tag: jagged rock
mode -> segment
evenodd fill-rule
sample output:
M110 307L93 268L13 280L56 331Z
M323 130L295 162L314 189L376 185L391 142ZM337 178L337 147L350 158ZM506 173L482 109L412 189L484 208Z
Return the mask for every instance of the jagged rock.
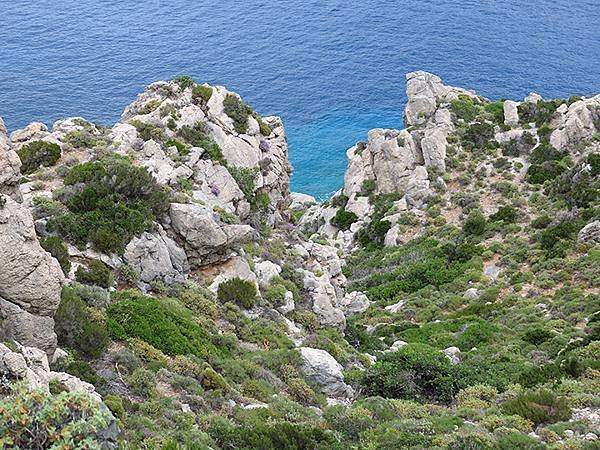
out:
M440 127L435 127L431 128L427 128L421 142L421 147L424 160L426 167L435 167L443 171L446 169L445 160L446 156L447 136L447 131Z
M345 329L346 323L345 316L342 310L337 307L337 293L327 274L318 277L310 271L304 270L304 287L308 292L313 303L313 311L317 316L322 326L330 326L341 330Z
M149 283L155 280L163 281L167 286L176 283L180 283L185 281L185 274L189 271L189 267L186 254L176 243L161 230L158 232L145 232L140 236L135 238L127 245L123 257L125 262L140 272L140 288L146 291Z
M10 138L13 143L22 143L27 141L38 140L42 140L46 138L50 135L48 128L45 124L38 122L32 122L23 129L16 130L11 133Z
M337 398L349 397L353 395L352 388L345 383L342 371L343 367L325 350L306 347L302 347L299 349L303 362L302 369L306 377L321 388L322 392L331 397Z
M600 95L588 99L580 100L572 104L564 116L564 121L561 127L555 130L550 137L550 144L559 150L571 150L582 141L591 140L594 134L600 130L597 126L600 122Z
M0 316L3 320L0 329L5 338L15 339L25 344L39 347L51 354L56 346L56 337L53 331L53 315L59 304L61 288L64 277L58 262L42 249L36 237L33 219L29 210L7 197L3 197L5 204L0 210L0 274Z
M21 161L16 152L12 150L10 141L6 133L6 129L2 118L0 118L0 195L5 194L17 201L21 201L21 195L19 189Z
M518 103L510 100L506 100L503 104L504 121L505 125L511 126L519 124L518 107Z
M408 205L416 207L422 206L424 202L432 193L430 186L430 182L428 178L428 174L426 168L423 166L417 166L410 176L406 189L405 197L404 197Z
M225 261L231 256L231 252L246 243L251 241L257 232L249 225L231 225L218 222L213 217L212 211L198 204L186 204L172 203L170 209L171 225L184 242L186 253L190 262L194 266L200 266L220 261Z
M421 71L406 73L407 86L406 90L408 102L404 112L404 122L407 127L423 124L437 112L439 102L444 101L448 102L456 98L461 94L474 98L477 97L473 92L463 89L443 85L441 78L428 72Z
M527 102L536 104L541 100L543 100L543 97L537 93L531 92L525 97L524 102Z
M282 270L280 266L270 261L262 261L255 264L255 271L258 278L258 282L262 285L267 285L270 283L271 279L280 274Z
M588 224L581 229L578 234L578 241L587 244L591 243L596 244L600 244L600 220L596 220Z
M347 317L352 315L361 313L368 309L370 305L370 302L367 296L361 292L355 291L345 294L344 296L340 301L340 306L344 313Z

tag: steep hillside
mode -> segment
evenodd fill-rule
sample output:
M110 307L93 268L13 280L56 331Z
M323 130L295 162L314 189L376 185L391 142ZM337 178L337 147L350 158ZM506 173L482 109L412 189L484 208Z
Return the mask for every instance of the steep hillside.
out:
M50 129L37 122L8 136L0 126L0 260L5 269L0 273L0 394L0 444L24 449L35 444L27 428L64 430L42 442L87 442L91 446L138 448L377 448L441 448L462 449L597 448L600 423L599 313L600 307L600 97L545 100L533 93L523 101L491 101L465 89L450 87L429 72L407 74L406 130L372 129L367 140L349 149L344 185L329 201L319 205L310 196L289 192L290 169L284 128L279 117L261 117L236 94L185 78L151 84L124 112L119 122L109 129L76 117L59 121ZM34 411L57 408L66 405L56 424ZM16 404L26 404L29 412L15 411ZM27 393L23 384L42 389ZM72 421L81 428L61 428Z

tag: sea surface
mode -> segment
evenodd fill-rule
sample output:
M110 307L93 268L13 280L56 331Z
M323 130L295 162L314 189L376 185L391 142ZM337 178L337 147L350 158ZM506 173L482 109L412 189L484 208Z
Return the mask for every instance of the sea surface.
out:
M330 0L236 1L168 0L0 0L0 113L11 131L35 120L49 124L61 117L79 115L108 126L116 122L125 106L150 82L186 74L201 82L224 85L240 94L263 115L282 115L286 127L294 170L291 188L323 198L340 187L346 163L345 151L374 127L402 127L402 113L405 101L405 72L424 69L440 75L446 83L470 88L487 97L521 99L532 90L551 98L600 92L600 0Z

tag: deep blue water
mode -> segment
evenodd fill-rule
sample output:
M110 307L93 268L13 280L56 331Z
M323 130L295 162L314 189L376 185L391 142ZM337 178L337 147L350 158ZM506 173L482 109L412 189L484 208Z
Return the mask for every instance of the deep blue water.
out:
M81 115L98 123L113 124L124 108L148 83L184 74L237 91L263 115L276 114L284 118L289 138L291 159L295 169L291 187L321 197L340 187L346 163L345 150L374 127L401 127L405 94L404 72L421 69L439 74L447 83L467 87L491 98L520 98L533 90L551 98L600 92L600 2L596 0L398 0L290 0L276 1L252 0L211 2L188 0L102 0L5 0L0 3L0 114L12 130L37 119L49 124L62 116Z

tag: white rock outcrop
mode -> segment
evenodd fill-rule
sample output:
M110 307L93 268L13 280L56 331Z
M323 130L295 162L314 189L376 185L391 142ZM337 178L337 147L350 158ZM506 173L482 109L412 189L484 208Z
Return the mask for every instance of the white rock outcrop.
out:
M302 370L306 377L311 381L320 387L321 391L329 397L338 398L345 398L353 396L352 388L345 383L342 371L343 368L327 351L308 347L301 347L299 350L303 361Z

